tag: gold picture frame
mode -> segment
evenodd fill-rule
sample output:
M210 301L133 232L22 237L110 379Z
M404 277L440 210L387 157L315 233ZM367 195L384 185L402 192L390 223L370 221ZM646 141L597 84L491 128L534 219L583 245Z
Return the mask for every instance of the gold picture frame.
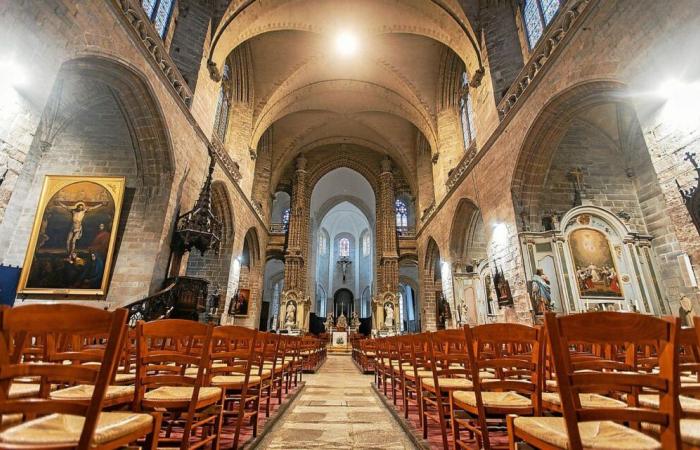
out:
M586 227L576 229L569 234L568 243L571 254L575 279L580 299L615 299L620 300L624 299L623 285L615 256L614 250L607 235L598 229Z
M99 177L47 175L44 180L17 292L23 294L38 294L102 296L107 292L125 188L125 177Z

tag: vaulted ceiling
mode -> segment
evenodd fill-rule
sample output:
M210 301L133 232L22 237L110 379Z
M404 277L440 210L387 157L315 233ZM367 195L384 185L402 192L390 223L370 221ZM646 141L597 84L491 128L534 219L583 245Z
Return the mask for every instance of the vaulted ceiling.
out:
M457 0L279 0L272 1L248 0L232 2L224 14L214 35L210 61L219 68L235 48L246 46L251 60L252 110L252 135L248 146L255 148L265 132L272 129L273 151L272 186L297 154L333 144L351 144L389 155L408 179L413 177L416 169L416 143L420 132L433 150L437 148L437 118L443 60L455 53L471 74L481 66L474 30ZM337 36L342 33L351 33L359 41L356 53L345 56L338 51Z

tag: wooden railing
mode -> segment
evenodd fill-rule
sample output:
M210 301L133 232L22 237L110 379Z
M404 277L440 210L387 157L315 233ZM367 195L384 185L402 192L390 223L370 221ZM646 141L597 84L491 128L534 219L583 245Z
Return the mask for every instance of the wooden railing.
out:
M180 318L198 321L200 312L205 312L208 287L207 280L191 277L177 277L164 280L165 288L145 298L136 301L126 306L129 312L128 317L128 324L133 327L140 320L149 321L167 318Z

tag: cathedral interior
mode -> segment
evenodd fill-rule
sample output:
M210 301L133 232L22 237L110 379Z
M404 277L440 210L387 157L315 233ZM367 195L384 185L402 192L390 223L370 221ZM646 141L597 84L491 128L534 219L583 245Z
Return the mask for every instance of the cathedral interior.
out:
M266 335L318 339L324 349L305 385L279 389L279 417L245 445L271 448L387 448L447 448L459 435L442 421L427 432L421 407L411 423L410 384L384 372L363 343L504 324L538 329L558 317L603 313L669 320L691 328L700 297L697 278L700 274L700 4L693 0L12 0L0 4L0 298L8 310L59 305L115 312L126 309L128 326L176 318L215 327L242 327ZM328 413L302 410L331 399L352 408L352 399L374 408L363 421L360 413ZM405 411L397 407L395 387L398 383ZM233 443L226 440L221 447L239 446L239 423ZM462 448L491 447L478 439ZM9 438L1 425L0 446ZM328 419L331 431L318 428Z

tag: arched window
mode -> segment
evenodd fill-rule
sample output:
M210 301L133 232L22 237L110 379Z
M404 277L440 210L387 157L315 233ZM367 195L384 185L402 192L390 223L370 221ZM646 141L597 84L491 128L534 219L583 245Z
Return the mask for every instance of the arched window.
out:
M560 5L560 0L525 0L522 14L530 47L534 48L547 27L555 16L559 9Z
M474 124L474 116L472 98L470 94L468 77L466 72L463 72L462 77L462 83L461 90L462 94L460 98L460 115L462 127L464 144L465 150L469 149L476 135L476 130Z
M222 76L222 81L217 104L214 126L214 133L223 144L227 129L229 112L230 108L229 101L229 91L230 69L228 64L225 64Z
M395 201L396 219L396 226L399 227L404 228L408 226L408 210L405 204L402 200L398 199Z
M327 245L326 238L325 234L321 234L319 237L319 254L321 255L325 255L326 253L326 249Z
M162 38L166 35L172 12L174 3L173 0L142 0L142 6L149 19L154 25L161 38Z
M349 257L350 255L350 243L348 238L341 238L339 242L339 256L342 257Z
M363 256L367 257L370 253L370 238L368 233L363 236L362 245L363 252Z

